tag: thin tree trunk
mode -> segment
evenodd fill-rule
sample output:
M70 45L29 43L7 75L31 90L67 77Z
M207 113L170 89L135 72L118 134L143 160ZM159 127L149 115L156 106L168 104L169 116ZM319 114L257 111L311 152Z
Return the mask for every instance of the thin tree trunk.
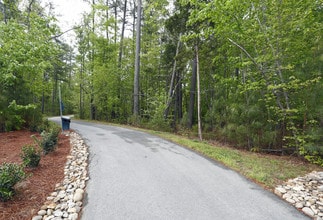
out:
M56 114L56 110L55 106L56 107L55 103L56 101L57 91L57 87L58 83L57 74L55 74L54 79L54 86L52 92L52 114L54 115Z
M91 59L91 75L92 73L91 80L91 85L90 102L90 118L91 120L95 120L96 118L96 114L94 102L94 87L93 83L94 73L94 48L92 44ZM95 29L95 9L93 9L92 26L92 32L94 35ZM92 1L93 7L95 4L95 0Z
M132 21L132 37L133 45L135 45L135 41L136 37L135 39L136 33L135 34L136 24L136 8L137 8L136 4L136 0L133 0L133 8L132 5L130 6L134 9L132 9L133 14ZM133 50L133 54L135 54L135 46L132 47ZM131 4L131 0L130 3Z
M137 24L136 43L135 67L134 82L134 109L133 113L135 117L138 117L139 115L139 88L140 68L140 51L141 31L141 0L138 0L137 11Z
M201 119L201 105L200 88L200 79L199 64L198 45L195 46L196 50L196 66L197 72L196 70L197 76L197 97L198 113L198 135L200 140L204 139L202 137Z
M174 61L173 67L171 80L168 94L167 103L164 113L164 118L166 119L168 116L169 112L169 108L171 104L173 96L175 91L173 87L174 87L174 82L176 73L176 69L177 61L176 61L179 51L180 43L180 36L182 35L179 35L179 38L177 44L175 56Z
M193 117L194 113L195 99L196 88L197 74L196 75L197 69L197 64L196 57L195 57L192 63L193 63L192 73L191 80L190 96L189 103L188 116L188 120L187 127L191 129L193 125Z
M182 119L182 78L180 74L178 74L177 79L177 85L178 85L176 90L177 110L177 115L176 113L178 121Z
M109 0L106 0L106 7L107 5L106 14L106 38L108 42L109 36L109 23L108 25L109 17L109 6L108 8L109 4Z
M114 4L114 10L115 22L114 27L115 31L114 29L115 32L114 35L114 43L116 46L117 38L117 1L115 1Z
M122 26L120 42L119 54L119 58L118 63L119 68L121 68L122 64L123 49L124 37L125 28L126 18L127 4L127 0L125 0L124 4L123 15Z
M83 101L82 85L83 77L83 67L84 63L83 58L84 55L82 54L81 66L80 75L80 82L81 80L79 87L80 96L79 99L80 117L80 119L83 119L83 103L82 105Z

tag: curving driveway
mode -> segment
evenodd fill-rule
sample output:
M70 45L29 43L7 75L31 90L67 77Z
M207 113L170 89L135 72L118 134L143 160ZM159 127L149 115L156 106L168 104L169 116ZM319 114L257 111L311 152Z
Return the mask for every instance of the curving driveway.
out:
M231 220L235 219L244 220L288 220L309 219L301 213L284 201L233 171L215 162L209 160L189 150L157 137L142 132L111 126L72 120L71 128L77 131L86 141L89 146L90 152L89 170L90 178L88 182L82 216L81 220L141 219L145 220L162 219L172 219L176 220L189 219L196 220L205 219Z

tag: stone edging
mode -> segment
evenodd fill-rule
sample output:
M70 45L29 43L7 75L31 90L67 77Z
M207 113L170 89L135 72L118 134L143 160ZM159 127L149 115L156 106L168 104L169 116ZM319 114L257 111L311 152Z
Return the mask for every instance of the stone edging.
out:
M291 204L308 216L316 220L323 220L323 172L318 172L314 171L303 177L298 177L294 179L289 180L285 183L276 187L274 193L284 199Z
M82 139L77 133L73 132L66 132L70 137L71 151L69 156L67 156L67 161L64 170L64 174L65 176L63 182L56 184L54 192L52 192L43 206L41 207L36 216L33 217L32 220L77 220L79 216L83 203L82 202L87 179L89 179L87 171L88 161L88 148Z

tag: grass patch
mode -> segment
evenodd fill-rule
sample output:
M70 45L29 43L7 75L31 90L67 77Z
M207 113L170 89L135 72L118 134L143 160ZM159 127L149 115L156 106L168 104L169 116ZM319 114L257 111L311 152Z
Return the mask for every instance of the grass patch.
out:
M322 170L322 167L317 166L291 156L279 156L250 152L236 149L225 146L221 146L221 144L212 144L206 141L202 142L177 135L168 133L153 131L146 131L152 134L156 135L193 150L209 158L219 162L228 167L238 172L248 178L254 181L268 189L273 190L278 185L287 180L298 176L302 176L315 170Z

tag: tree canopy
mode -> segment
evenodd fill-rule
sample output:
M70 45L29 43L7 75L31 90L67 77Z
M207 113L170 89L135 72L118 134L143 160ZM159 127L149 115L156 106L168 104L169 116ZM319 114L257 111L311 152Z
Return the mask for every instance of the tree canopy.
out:
M179 132L197 131L199 121L203 137L216 139L246 150L275 153L296 153L315 163L323 164L323 97L322 79L323 57L323 3L319 0L290 1L234 0L205 0L201 1L185 0L166 1L134 0L88 0L91 11L85 14L75 30L77 38L76 49L54 37L61 33L54 16L46 15L39 1L28 1L23 8L19 0L13 1L0 1L0 113L1 130L8 130L6 123L10 117L10 108L18 109L32 104L47 114L58 114L57 87L62 86L65 113L75 113L80 118L141 125L157 129Z

